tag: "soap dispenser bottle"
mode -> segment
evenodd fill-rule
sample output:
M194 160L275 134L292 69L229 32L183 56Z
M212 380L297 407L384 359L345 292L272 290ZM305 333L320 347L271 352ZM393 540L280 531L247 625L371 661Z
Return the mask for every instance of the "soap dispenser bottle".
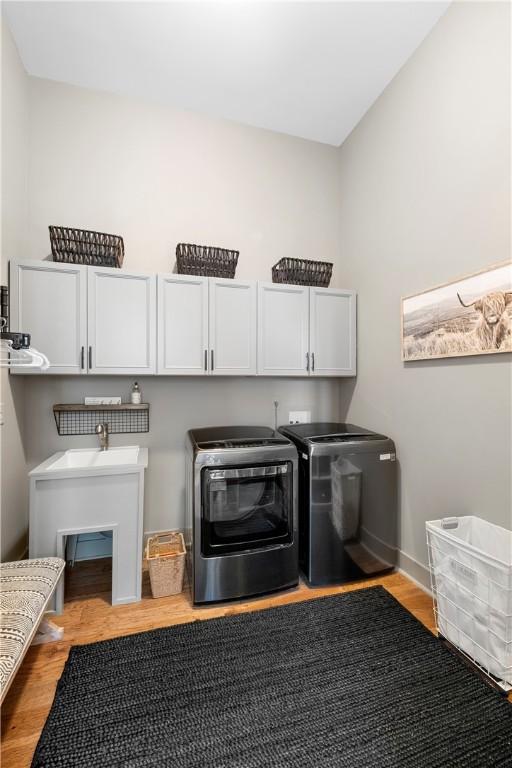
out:
M136 405L141 404L142 400L142 396L140 388L138 382L134 382L134 384L131 393L130 399L132 404Z

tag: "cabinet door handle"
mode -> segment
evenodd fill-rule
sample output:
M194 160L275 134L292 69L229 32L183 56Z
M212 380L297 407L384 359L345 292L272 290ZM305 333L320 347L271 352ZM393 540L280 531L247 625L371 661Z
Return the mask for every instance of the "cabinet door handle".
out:
M311 354L312 366L312 370L314 373L315 369L315 353L313 352Z
M208 361L207 353L207 349L205 349L204 352L204 370L207 371Z
M89 371L92 367L92 346L89 346L88 349L88 363Z
M83 345L81 348L80 366L82 370L84 369L85 355L85 349Z
M306 369L309 373L310 366L309 361L309 352L306 352Z
M211 371L215 370L214 369L214 351L212 348L211 353Z

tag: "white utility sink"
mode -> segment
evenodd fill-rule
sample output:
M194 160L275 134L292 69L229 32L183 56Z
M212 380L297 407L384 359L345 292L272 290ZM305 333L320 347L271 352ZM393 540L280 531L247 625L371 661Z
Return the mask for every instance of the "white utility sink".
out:
M99 449L72 449L65 452L46 467L46 471L77 468L111 467L122 465L128 465L132 466L138 464L139 446L127 446L125 447L116 447L103 451Z
M105 451L98 449L72 449L55 454L30 472L30 476L36 476L47 475L54 472L63 473L67 472L88 474L97 470L117 472L130 468L147 467L147 449L136 446L125 446L121 447L112 447Z
M72 449L54 454L30 472L30 506L29 551L31 558L54 556L64 557L68 537L101 532L110 532L112 537L112 601L113 605L140 601L143 534L144 471L148 464L148 448L138 446L122 446L103 451L98 448L86 449ZM63 602L62 583L57 590L52 607L61 613Z

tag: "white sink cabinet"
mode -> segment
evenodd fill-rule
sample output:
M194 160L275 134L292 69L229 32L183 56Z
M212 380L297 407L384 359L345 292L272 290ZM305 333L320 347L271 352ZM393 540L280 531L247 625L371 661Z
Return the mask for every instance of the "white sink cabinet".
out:
M138 602L141 598L143 527L144 472L148 462L147 447L127 446L103 452L95 449L71 450L55 454L30 472L30 509L29 558L53 556L64 557L67 536L104 531L112 532L112 605ZM57 591L53 606L58 614L63 611L63 584Z

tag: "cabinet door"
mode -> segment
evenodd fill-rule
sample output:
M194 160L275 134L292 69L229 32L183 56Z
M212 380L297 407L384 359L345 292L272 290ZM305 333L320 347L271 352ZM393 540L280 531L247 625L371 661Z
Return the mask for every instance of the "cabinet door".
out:
M155 372L156 292L156 277L112 268L98 268L88 267L88 347L89 373L100 374L150 374Z
M170 274L158 276L158 374L206 375L209 369L208 342L208 278Z
M34 260L10 262L10 328L14 331L22 331L30 334L32 346L46 355L50 363L49 369L43 372L23 368L11 369L14 373L35 374L80 374L86 372L86 363L87 328L86 323L87 267Z
M256 284L252 282L245 282L228 279L209 278L209 326L210 370L213 375L256 375Z
M303 376L308 375L308 339L309 309L309 288L298 286L269 283L258 283L258 373L265 375L292 375Z
M318 288L310 288L310 338L311 374L318 376L354 376L356 372L356 295L353 291Z

